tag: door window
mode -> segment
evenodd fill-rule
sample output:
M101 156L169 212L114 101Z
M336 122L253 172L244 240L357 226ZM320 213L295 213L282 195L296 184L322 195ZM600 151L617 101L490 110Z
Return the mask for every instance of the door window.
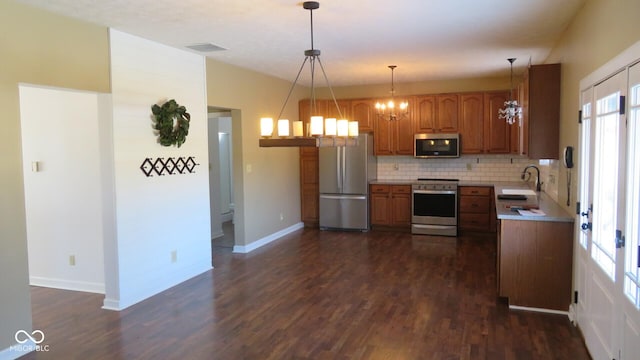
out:
M618 173L620 132L619 109L620 91L616 91L605 95L597 99L596 104L594 177L593 198L593 234L591 255L595 261L611 279L615 281L615 269L616 255L615 238L618 213Z
M628 115L629 119L627 128L628 138L627 142L628 146L627 155L627 190L626 227L625 231L627 243L625 249L624 291L626 295L637 308L640 308L640 287L638 261L640 254L639 242L640 234L639 230L640 214L640 104L640 64L637 64L629 70L630 89L629 90L629 111Z

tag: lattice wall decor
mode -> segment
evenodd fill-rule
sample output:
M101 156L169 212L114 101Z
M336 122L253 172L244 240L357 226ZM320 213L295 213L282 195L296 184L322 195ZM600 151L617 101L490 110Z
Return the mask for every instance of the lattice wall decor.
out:
M180 157L176 158L170 157L168 158L156 158L155 160L152 158L146 158L141 165L140 168L147 177L151 177L154 173L160 176L167 175L194 173L196 168L199 164L195 162L195 157Z

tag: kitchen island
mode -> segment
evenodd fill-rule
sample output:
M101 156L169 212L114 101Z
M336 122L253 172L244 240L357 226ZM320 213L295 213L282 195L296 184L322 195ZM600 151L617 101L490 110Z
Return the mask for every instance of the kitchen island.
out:
M495 185L496 213L498 221L497 254L497 287L499 296L508 298L510 308L564 313L568 311L571 301L574 218L544 192L536 192L523 200L501 199L500 195L506 192L510 193L513 187ZM520 213L519 208L532 211ZM520 187L525 193L527 188Z

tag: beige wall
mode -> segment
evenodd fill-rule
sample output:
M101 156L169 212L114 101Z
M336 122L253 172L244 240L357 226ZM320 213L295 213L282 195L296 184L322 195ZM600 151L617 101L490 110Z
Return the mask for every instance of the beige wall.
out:
M561 112L560 135L560 150L567 146L573 146L577 148L579 141L579 129L577 119L577 113L579 109L579 81L596 70L624 50L640 40L640 33L637 26L637 20L640 13L640 0L589 0L574 19L547 59L547 63L562 62ZM565 206L567 197L566 191L567 177L565 171L560 171L559 178L559 203ZM571 202L575 204L577 192L577 180L578 169L574 169L571 196ZM567 207L568 211L574 211L574 205ZM577 164L579 152L575 152Z
M22 82L102 92L109 92L109 65L107 29L49 14L7 1L0 1L0 42L0 106L3 110L0 119L2 138L0 143L0 239L2 250L0 254L0 331L0 351L13 344L14 334L18 329L31 329L31 306L28 286L27 250L21 155L18 83Z
M236 223L236 245L246 245L300 222L299 152L298 148L259 148L258 143L260 135L260 117L268 117L276 118L285 99L291 83L241 68L207 59L207 81L208 105L214 107L232 109L233 137L233 171L235 212L240 223ZM287 104L283 117L293 120L298 118L297 104L299 99L308 93L305 88L298 88L292 95ZM280 220L281 212L285 220Z

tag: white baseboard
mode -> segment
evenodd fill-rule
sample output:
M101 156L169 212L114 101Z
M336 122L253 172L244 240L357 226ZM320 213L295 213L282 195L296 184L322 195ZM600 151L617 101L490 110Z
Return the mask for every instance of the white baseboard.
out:
M34 276L30 276L30 285L44 287L76 291L104 294L105 292L105 283L97 283L80 281L61 279L50 278Z
M531 307L518 306L514 305L509 305L509 309L516 310L520 310L538 312L548 313L553 314L564 315L569 316L569 312L568 311L564 311L548 309Z
M181 283L199 275L212 269L210 258L205 263L197 264L175 271L171 273L170 280L166 276L162 276L156 279L146 280L144 282L150 286L143 288L137 288L135 292L130 292L124 295L120 292L118 299L105 297L102 308L106 310L120 311L171 288Z
M14 360L19 358L29 353L37 350L40 351L49 351L48 346L44 343L41 345L34 344L36 343L29 339L23 344L19 344L17 343L7 348L0 351L0 360Z
M568 316L570 320L574 326L577 326L577 308L575 304L571 304L569 308L569 311Z
M102 309L115 311L119 311L123 309L121 309L119 300L107 298L105 297L104 301L103 299L103 304Z
M304 228L304 223L300 222L289 227L267 236L260 239L247 245L234 245L233 250L234 253L248 253L254 250L270 243L288 234L300 229Z

